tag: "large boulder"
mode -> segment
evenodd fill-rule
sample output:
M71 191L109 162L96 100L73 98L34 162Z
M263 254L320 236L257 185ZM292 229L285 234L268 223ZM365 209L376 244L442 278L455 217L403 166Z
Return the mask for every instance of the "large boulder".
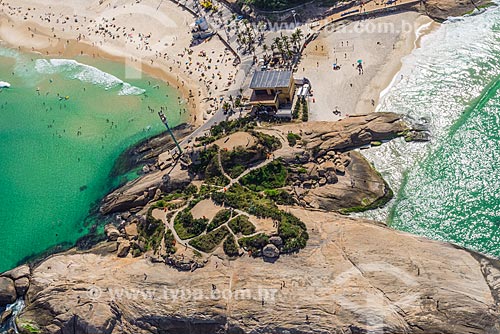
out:
M115 241L120 237L120 233L119 230L113 225L109 224L105 226L105 232L108 241Z
M131 242L128 240L121 240L120 241L121 237L118 242L118 247L117 256L120 257L126 257L128 254L130 250L131 246Z
M21 277L15 281L15 289L18 296L24 296L26 293L29 287L30 283L29 279L26 277Z
M13 303L17 299L17 295L14 282L11 278L7 277L0 277L0 306L5 306L5 305Z
M11 309L6 309L5 311L1 313L0 318L0 324L2 324L6 322L6 320L10 318L13 312L14 311L10 308Z
M272 258L270 259L278 258L280 254L280 253L279 249L273 244L267 244L263 249L262 253L265 258Z
M281 248L283 245L283 241L281 237L279 236L271 236L273 237L269 238L269 242L279 248Z
M137 223L133 223L128 225L125 227L125 232L127 236L130 240L136 239L138 235L138 232Z
M450 17L454 17L461 16L475 9L474 5L479 6L489 2L489 0L476 0L472 1L468 0L428 0L424 2L426 11L429 16L435 20L440 22L444 21Z
M0 276L3 276L11 278L12 280L16 280L22 277L29 277L31 273L30 267L27 265L22 265L18 267L4 273Z

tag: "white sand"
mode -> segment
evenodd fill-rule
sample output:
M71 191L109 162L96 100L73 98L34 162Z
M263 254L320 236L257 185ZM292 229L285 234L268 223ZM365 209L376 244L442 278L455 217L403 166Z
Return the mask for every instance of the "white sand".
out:
M196 111L196 123L199 124L218 108L218 98L233 84L237 69L232 65L234 58L217 37L190 49L191 37L189 25L194 22L193 16L170 1L161 2L154 0L128 1L120 0L104 0L101 5L98 0L16 0L12 3L0 2L0 39L13 47L28 51L37 51L44 54L70 58L76 55L85 54L92 56L124 61L129 65L174 84L182 93L191 111ZM135 77L138 73L134 71L128 74Z
M310 100L310 120L317 121L331 121L351 115L365 114L375 110L380 94L389 84L401 65L401 58L409 54L414 49L416 36L415 29L429 22L429 18L413 12L405 12L397 14L348 24L343 28L337 28L335 32L322 32L318 38L307 46L303 60L295 77L305 76L311 81L314 95ZM377 32L378 24L393 25L395 32ZM409 23L414 30L400 33L404 21ZM356 68L358 59L363 61L364 74L360 75ZM340 70L333 71L334 62L341 66ZM341 112L341 116L337 116L332 113L336 108Z

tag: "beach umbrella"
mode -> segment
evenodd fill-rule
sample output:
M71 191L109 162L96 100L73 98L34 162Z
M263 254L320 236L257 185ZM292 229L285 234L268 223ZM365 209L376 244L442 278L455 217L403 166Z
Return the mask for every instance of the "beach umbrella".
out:
M357 63L360 63L358 64L362 63L362 61L360 58L358 61L357 59Z

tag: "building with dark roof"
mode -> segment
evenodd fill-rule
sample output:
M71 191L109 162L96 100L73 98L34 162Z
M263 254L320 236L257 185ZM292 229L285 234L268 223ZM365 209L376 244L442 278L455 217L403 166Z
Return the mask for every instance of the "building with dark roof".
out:
M280 105L291 105L294 96L295 86L292 71L256 71L253 77L249 88L253 91L250 100L250 105L274 108L276 111L280 109Z

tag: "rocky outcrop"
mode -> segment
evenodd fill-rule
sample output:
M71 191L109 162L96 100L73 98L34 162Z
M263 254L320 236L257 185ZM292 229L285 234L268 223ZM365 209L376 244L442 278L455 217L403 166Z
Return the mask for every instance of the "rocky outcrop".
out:
M12 280L16 280L23 277L29 277L31 273L31 268L27 265L22 265L20 266L15 268L0 275L3 276L8 277L12 279Z
M181 189L191 182L191 178L186 170L176 169L169 174L170 170L152 172L152 173L145 175L134 181L129 183L106 196L102 202L100 212L105 215L113 213L126 211L137 212L149 202L158 198L158 190L168 192L177 189Z
M377 206L377 201L384 205L392 196L392 192L381 176L363 156L358 152L352 150L349 154L349 162L348 167L339 172L336 166L336 171L339 175L335 177L335 182L328 182L326 179L323 185L318 183L318 187L315 187L309 190L301 196L301 203L307 207L331 211L362 211L368 208L372 208ZM324 173L329 173L327 166Z
M114 226L110 224L109 224L105 226L105 230L104 231L106 235L108 241L115 241L120 237L120 233L118 229Z
M342 151L354 149L369 144L374 141L380 141L389 140L402 135L405 132L409 130L408 125L402 120L400 115L392 113L372 113L372 114L348 117L334 123L330 122L310 122L302 124L300 128L302 139L307 142L306 148L313 153L314 157L320 157L324 155L329 151ZM288 125L281 127L285 130L296 131L295 125Z
M23 265L18 267L4 273L0 275L0 307L9 304L13 303L18 297L23 297L28 289L30 283L29 278L31 274L31 268L27 265Z
M17 298L16 288L15 287L15 283L11 278L7 277L0 277L0 306L5 306L5 305L13 303Z
M264 257L265 258L274 259L279 257L280 253L278 247L271 243L271 244L266 245L262 250L262 254Z
M297 255L283 255L275 262L258 261L247 256L240 257L237 261L222 262L214 257L203 267L193 272L179 271L162 263L155 263L143 258L117 258L113 255L68 253L51 257L34 269L26 307L18 319L20 328L25 324L35 325L44 333L147 333L214 333L218 332L241 333L362 333L368 331L391 333L413 333L486 334L500 331L498 300L500 288L500 265L498 261L444 243L431 241L393 230L381 225L327 213L291 209L291 213L306 221L310 236L308 246Z
M119 257L125 257L127 256L129 252L131 247L131 243L130 241L123 238L118 238L117 242L118 246L117 255Z
M424 2L425 4L426 13L432 18L440 22L444 21L450 17L454 17L461 16L473 10L478 7L491 2L490 0L428 0Z

